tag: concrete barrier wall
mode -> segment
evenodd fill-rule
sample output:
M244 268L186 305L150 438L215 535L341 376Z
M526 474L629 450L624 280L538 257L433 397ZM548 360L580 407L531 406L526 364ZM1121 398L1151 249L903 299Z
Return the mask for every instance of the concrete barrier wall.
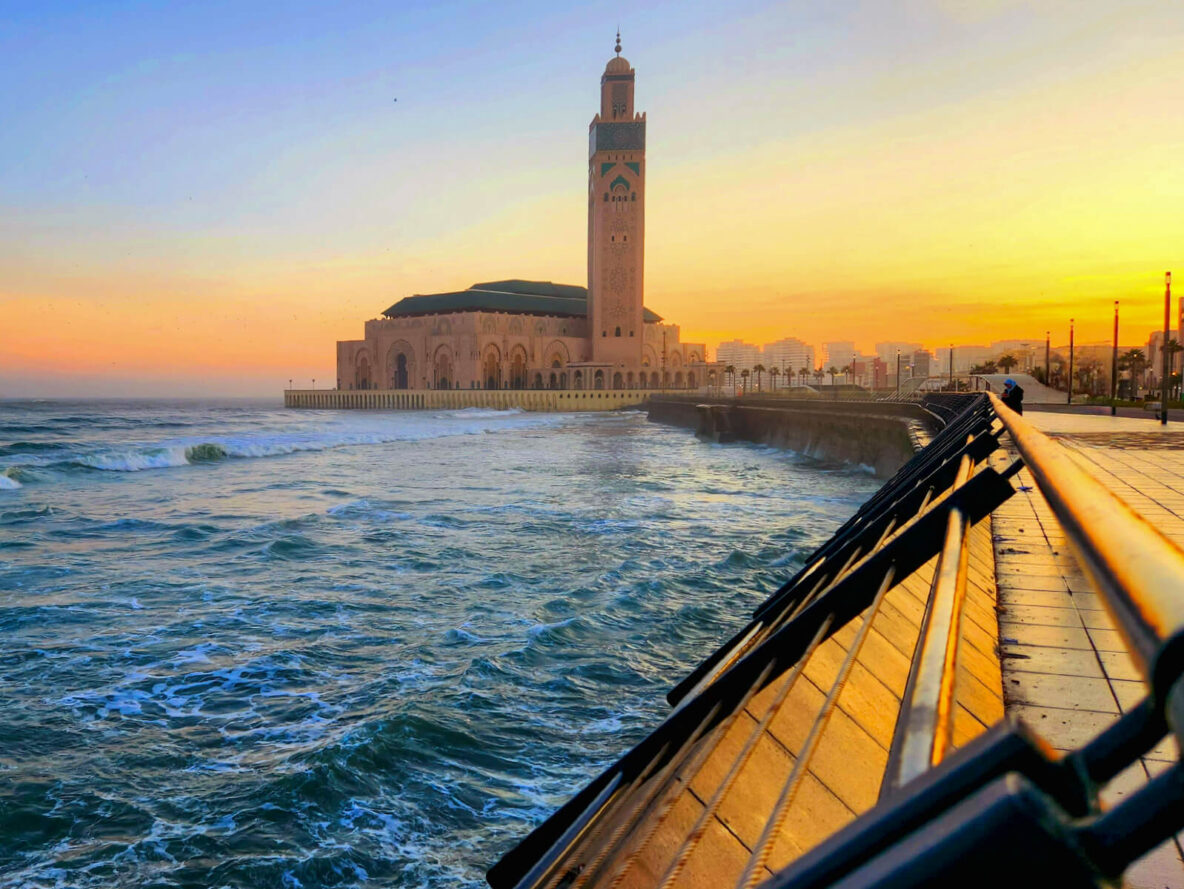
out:
M520 409L528 411L565 412L601 411L640 406L655 390L626 389L622 390L361 390L352 391L332 390L285 390L284 407L308 409L348 409L403 410L484 408L493 409Z
M827 404L816 401L757 406L729 401L714 404L712 410L700 409L706 403L683 397L655 397L646 404L650 420L693 429L702 437L717 440L738 439L782 447L817 458L871 466L879 477L889 478L928 440L927 432L932 419L918 405L869 402Z

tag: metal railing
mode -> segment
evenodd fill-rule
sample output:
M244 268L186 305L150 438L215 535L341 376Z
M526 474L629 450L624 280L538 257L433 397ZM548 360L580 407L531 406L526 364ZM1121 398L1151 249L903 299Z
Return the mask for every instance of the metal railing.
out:
M1132 861L1184 827L1184 769L1177 763L1110 811L1101 811L1098 789L1166 736L1184 728L1184 553L1073 463L1060 448L991 396L937 395L925 399L925 409L944 420L944 428L756 611L748 624L669 692L673 712L664 723L552 816L489 871L491 886L524 889L622 885L674 886L718 819L724 801L766 739L787 700L800 698L803 671L828 640L843 632L846 653L816 708L757 837L745 841L746 860L712 884L780 888L967 885L1109 886ZM955 751L952 744L952 716L967 576L968 529L1014 494L1011 480L1024 464L1031 471L1150 684L1148 698L1078 750L1058 758L1034 732L1008 718ZM878 804L776 873L768 866L777 840L847 681L891 591L932 561L932 579L883 777ZM710 761L714 790L698 794L694 818L678 807ZM1021 458L1000 473L988 463L1005 431Z

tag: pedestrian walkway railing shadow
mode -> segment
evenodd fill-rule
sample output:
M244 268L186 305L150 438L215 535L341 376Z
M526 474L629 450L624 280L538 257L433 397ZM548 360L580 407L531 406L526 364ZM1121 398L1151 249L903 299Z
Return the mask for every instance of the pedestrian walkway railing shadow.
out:
M828 639L842 632L847 655L809 714L794 710L802 735L787 775L765 776L778 782L758 836L735 840L744 862L714 866L703 854L696 859L695 885L792 887L1113 886L1130 863L1184 827L1184 773L1178 763L1106 812L1099 802L1100 788L1167 736L1184 729L1184 553L1074 464L1064 451L989 394L927 396L924 408L945 423L943 429L752 615L752 620L668 693L674 710L661 726L600 775L491 868L486 878L493 887L676 886L707 838L721 806L791 696L807 662ZM1060 756L1019 720L1007 719L955 750L954 715L970 528L1014 495L1014 476L1026 464L1121 631L1150 690L1145 700L1079 749ZM889 592L936 558L876 805L779 870L770 863L845 685ZM678 805L710 760L714 791L697 795L692 815ZM1005 432L1021 457L999 471L996 456Z

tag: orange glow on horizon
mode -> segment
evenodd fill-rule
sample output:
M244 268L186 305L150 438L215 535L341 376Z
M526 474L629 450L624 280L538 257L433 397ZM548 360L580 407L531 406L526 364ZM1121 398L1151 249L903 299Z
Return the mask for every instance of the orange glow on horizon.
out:
M1066 343L1071 316L1081 343L1110 341L1113 300L1121 301L1121 342L1137 346L1162 325L1163 272L1184 269L1184 116L1176 34L1150 28L1139 46L1117 42L1094 64L1088 50L1118 18L1111 13L1066 32L1064 46L1050 46L1046 66L950 100L942 90L948 80L981 78L990 65L1033 65L1032 58L950 59L859 77L840 71L822 86L807 80L770 84L775 99L736 90L727 130L707 132L697 69L659 77L637 47L639 107L649 113L645 288L647 305L681 328L682 341L717 343L737 338L760 344L792 335L814 345L820 362L825 341L850 340L867 352L880 340L920 341L930 349L1011 339ZM516 277L584 284L586 207L580 142L598 72L589 71L586 106L538 124L571 133L571 156L532 158L513 131L464 155L462 145L440 142L441 161L430 177L432 137L402 145L397 159L375 142L310 179L290 175L303 150L316 161L315 146L293 146L255 187L277 208L237 223L173 230L79 191L76 206L44 208L33 223L0 225L0 396L34 390L37 379L217 379L217 391L274 392L289 379L333 382L336 340L361 337L363 323L405 295L464 288L477 281ZM338 204L324 196L364 195Z

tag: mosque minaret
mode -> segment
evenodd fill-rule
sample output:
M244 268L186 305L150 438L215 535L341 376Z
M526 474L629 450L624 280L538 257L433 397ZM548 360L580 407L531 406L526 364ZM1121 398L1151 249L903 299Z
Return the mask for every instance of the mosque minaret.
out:
M644 305L645 115L634 111L635 71L621 52L619 31L614 54L600 77L600 106L589 127L588 180L587 287L515 278L474 284L466 289L404 297L365 325L365 339L337 342L337 390L624 390L696 388L706 382L705 345L681 343L678 325L668 323Z
M601 78L600 110L590 123L589 156L588 287L593 362L636 368L642 364L643 314L645 175L645 115L634 111L635 71L621 53L620 35L618 31L615 57L609 61Z

